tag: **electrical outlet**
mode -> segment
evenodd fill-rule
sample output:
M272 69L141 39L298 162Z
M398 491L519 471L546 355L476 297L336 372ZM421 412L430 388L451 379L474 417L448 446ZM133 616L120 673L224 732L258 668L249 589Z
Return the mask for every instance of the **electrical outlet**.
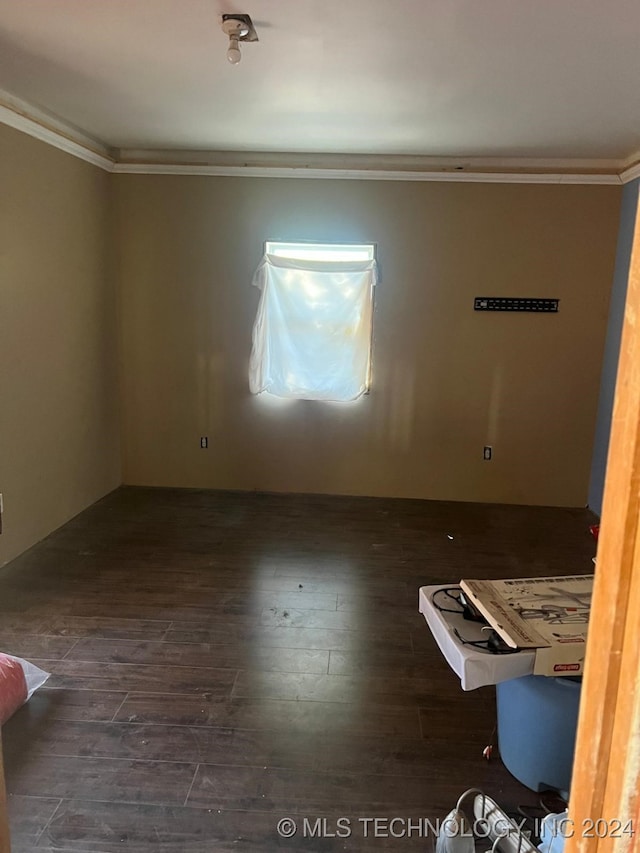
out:
M204 436L200 438L200 445L201 449L207 449L208 447L208 437Z
M486 461L490 461L492 458L492 447L490 446L484 446L483 455L483 459Z

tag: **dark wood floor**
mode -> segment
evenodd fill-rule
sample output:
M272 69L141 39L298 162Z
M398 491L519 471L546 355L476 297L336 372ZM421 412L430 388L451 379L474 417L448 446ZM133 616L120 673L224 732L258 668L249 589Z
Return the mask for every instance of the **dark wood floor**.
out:
M590 572L593 549L588 511L337 497L295 496L123 488L95 505L0 572L0 649L32 660L52 673L50 681L5 727L3 734L14 852L57 850L90 853L209 853L215 851L431 850L433 839L380 837L364 837L364 817L443 818L464 788L479 786L509 809L538 799L511 777L498 759L488 764L481 756L496 721L493 687L465 693L442 658L417 608L419 586L469 577L503 577ZM279 838L276 822L289 814L299 822L326 816L329 832L338 816L351 818L350 838Z

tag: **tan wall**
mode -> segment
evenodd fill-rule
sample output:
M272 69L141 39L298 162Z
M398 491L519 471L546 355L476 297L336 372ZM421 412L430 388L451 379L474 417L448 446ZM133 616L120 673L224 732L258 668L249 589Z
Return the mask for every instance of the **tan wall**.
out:
M5 126L0 126L0 491L4 496L4 530L0 540L0 566L121 483L117 395L116 322L117 314L110 256L109 174Z
M339 493L580 506L586 503L600 371L619 216L619 187L290 180L126 175L117 177L123 342L124 480L134 484ZM249 283L265 239L377 241L382 277L376 299L373 391L354 405L271 401L248 394L247 371L252 326L259 294ZM560 297L558 315L474 313L472 299L477 295ZM483 445L493 445L494 461L482 461ZM199 449L199 436L209 435L209 450Z

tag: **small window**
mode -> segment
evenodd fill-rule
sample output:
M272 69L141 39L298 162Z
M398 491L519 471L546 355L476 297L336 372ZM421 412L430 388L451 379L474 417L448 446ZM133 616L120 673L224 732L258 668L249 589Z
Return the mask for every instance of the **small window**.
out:
M252 282L262 291L253 333L253 344L250 367L250 387L253 394L265 392L279 397L343 402L355 400L368 391L370 382L373 303L373 291L376 281L375 248L373 244L314 244L266 242L264 256Z

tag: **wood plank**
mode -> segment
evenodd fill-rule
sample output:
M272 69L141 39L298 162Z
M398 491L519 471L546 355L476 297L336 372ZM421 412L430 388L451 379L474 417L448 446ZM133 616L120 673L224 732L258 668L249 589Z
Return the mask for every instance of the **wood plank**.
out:
M8 803L9 817L12 834L17 840L19 847L14 849L14 853L21 849L30 849L36 846L40 836L61 803L60 799L52 798L12 795Z
M330 651L329 673L337 675L350 675L367 674L379 676L410 678L422 678L435 676L438 680L439 688L450 683L454 685L460 684L457 679L443 659L441 652L435 645L426 654L388 651L384 649L371 650L361 649L354 651Z
M16 713L5 725L7 737L11 737L14 726L26 724L32 725L43 724L50 720L111 720L126 697L126 692L82 689L67 689L61 690L50 688L45 684L29 701L27 705L20 709Z
M240 671L233 688L233 698L293 700L297 702L312 701L359 704L363 708L382 706L411 708L429 706L438 698L446 695L457 701L465 702L458 687L452 679L448 693L440 684L429 678L411 678L376 676L363 676ZM482 702L479 690L472 698L472 702Z
M72 649L77 641L73 638L22 633L10 633L0 632L0 648L4 653L27 659L41 659L54 660L63 658Z
M117 713L115 720L123 722L141 722L196 726L200 725L251 728L274 731L328 733L334 730L363 734L419 736L420 727L417 709L395 708L373 708L365 711L360 705L342 703L239 699L228 701L205 697L183 696L169 696L131 693Z
M331 811L338 803L345 815L358 815L364 810L393 815L417 810L435 798L446 797L455 800L459 794L445 774L406 779L398 776L322 773L267 767L243 767L200 764L187 804L204 808L275 812L277 815L319 813Z
M170 694L176 693L183 694L195 693L224 698L230 696L237 672L232 669L220 669L205 667L140 665L121 663L90 662L74 660L35 662L52 673L46 686L63 690L84 690L108 692L121 691L127 692L131 691Z
M260 617L260 625L270 627L291 627L337 629L337 630L379 632L387 636L393 633L403 633L406 637L406 632L412 628L422 627L419 621L423 617L408 611L405 604L404 609L368 612L366 604L358 610L338 610L334 612L291 608L264 608Z
M5 776L8 796L23 795L49 798L74 797L97 801L108 800L120 802L162 804L183 804L190 789L196 768L195 764L143 760L105 759L91 757L55 756L40 754L36 765L28 762L12 764Z
M94 639L80 639L66 657L67 660L96 661L136 664L155 664L165 666L180 666L228 668L235 670L243 668L267 671L324 673L328 670L329 652L324 650L292 649L253 647L238 645L218 645L206 643L181 643Z
M134 618L130 619L106 616L101 617L76 615L54 618L46 633L68 637L78 638L90 636L119 639L161 639L165 635L171 624L170 620L146 620L142 618Z
M143 725L88 721L56 720L54 725L26 725L13 727L7 752L12 764L19 764L23 755L46 755L64 757L120 758L134 760L187 763L195 764L203 759L195 736L189 728L181 726Z
M640 220L637 216L632 253L615 396L590 624L571 793L570 816L579 829L588 820L636 820L634 838L599 837L579 832L567 843L567 853L604 853L614 849L632 850L638 848L640 769L640 700L638 642L638 615L640 611Z
M76 613L80 611L85 615L103 618L112 611L136 619L152 619L167 620L182 619L181 613L194 614L210 611L221 613L234 611L249 615L259 615L265 607L285 608L289 607L323 611L335 611L337 599L335 594L269 591L261 591L222 593L215 589L186 589L181 592L179 604L176 604L175 588L158 589L147 584L135 589L126 584L110 584L100 589L76 590L71 605Z
M243 626L217 626L207 627L185 623L176 623L167 633L166 638L168 642L224 644L231 642L238 643L248 647L264 647L298 649L333 650L345 650L364 647L411 652L411 643L408 631L387 633L371 631L348 631L336 629L314 628L303 628L280 626L262 626L247 628Z

